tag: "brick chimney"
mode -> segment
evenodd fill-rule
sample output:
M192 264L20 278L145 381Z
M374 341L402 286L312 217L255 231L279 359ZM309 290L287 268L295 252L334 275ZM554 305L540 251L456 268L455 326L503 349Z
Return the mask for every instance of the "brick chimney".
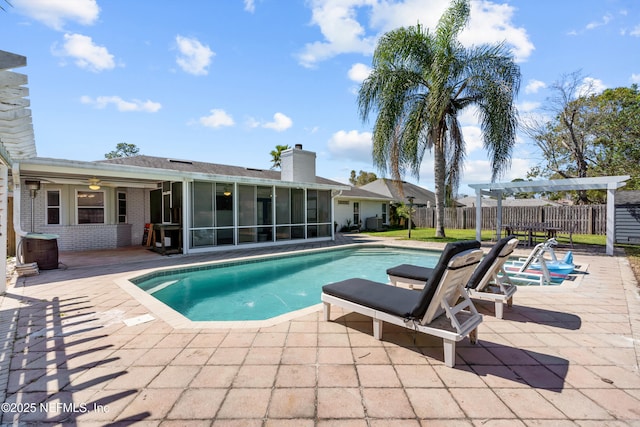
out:
M281 153L281 181L316 183L316 152L306 151L302 149L302 144L296 144L294 148L286 150Z

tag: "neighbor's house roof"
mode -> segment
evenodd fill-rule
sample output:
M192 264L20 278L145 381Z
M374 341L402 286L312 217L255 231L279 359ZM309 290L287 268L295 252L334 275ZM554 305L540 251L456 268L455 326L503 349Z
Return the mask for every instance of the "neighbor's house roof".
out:
M398 203L408 203L408 196L414 196L413 201L414 205L430 205L435 207L436 203L435 193L424 188L404 181L399 182L394 180L384 178L380 178L359 188L369 191L380 194L388 198L392 201Z
M616 205L621 205L640 204L640 190L629 190L627 191L618 191L615 198Z
M361 187L351 186L350 185L350 189L342 191L335 198L344 199L357 199L364 200L387 201L392 201L389 197L375 192L369 191Z
M507 198L507 199L502 200L502 206L516 206L525 207L548 206L561 206L562 204L551 200L538 198L524 199ZM475 207L477 202L476 197L468 196L457 200L457 202L467 207ZM485 198L482 199L482 206L489 207L497 206L497 200L493 198Z
M0 50L0 161L8 165L12 164L14 160L36 157L36 149L31 114L28 88L26 86L28 79L26 75L13 72L8 70L15 68L26 66L26 57Z

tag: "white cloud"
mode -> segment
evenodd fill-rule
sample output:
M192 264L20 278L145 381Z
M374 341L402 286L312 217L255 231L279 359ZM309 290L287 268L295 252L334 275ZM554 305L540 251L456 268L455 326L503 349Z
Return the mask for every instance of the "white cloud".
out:
M11 0L11 3L17 11L38 21L56 30L62 30L66 21L70 21L78 23L82 25L91 25L97 20L100 10L97 4L96 0Z
M611 14L607 14L602 17L600 21L593 21L588 24L584 27L588 30L592 30L601 26L607 25L613 18Z
M368 77L372 70L371 67L361 63L356 63L349 69L348 74L349 79L355 82L360 83L364 81Z
M486 159L480 159L476 160L466 160L465 167L461 178L461 182L470 184L477 183L487 183L491 182L491 168L490 161ZM532 166L536 164L533 159L525 158L520 158L514 157L511 161L511 166L498 180L502 182L509 182L517 178L526 179L526 174ZM462 185L460 191L465 192Z
M465 45L495 44L505 41L510 46L516 61L520 62L526 60L531 54L535 48L533 44L529 39L526 30L521 27L515 27L511 22L515 11L514 7L507 4L498 4L485 0L471 2L471 14L468 28L461 33L459 39Z
M640 37L640 25L638 25L634 27L629 34L632 36Z
M231 115L230 115L221 109L212 109L209 116L200 117L199 121L204 127L218 128L226 126L233 126L235 123Z
M81 34L64 34L64 45L59 49L54 45L53 52L57 56L73 58L76 65L81 68L87 69L94 72L100 72L106 70L113 69L115 66L114 56L108 52L107 48L94 44L92 38Z
M342 160L346 159L355 161L372 163L372 134L369 132L359 132L355 130L347 131L342 130L333 134L328 143L328 149L333 158L338 158Z
M251 12L251 13L255 12L255 4L254 0L244 0L244 7L245 11Z
M306 44L304 50L298 57L302 66L311 67L322 61L340 54L349 53L371 54L380 35L393 29L403 26L415 25L419 23L433 30L442 14L450 4L448 0L405 0L401 2L391 2L384 0L313 0L311 4L312 14L311 24L318 26L323 36L323 40ZM516 8L505 4L497 4L487 0L473 1L469 25L460 35L460 41L469 46L485 43L497 43L505 41L511 47L516 60L521 61L526 60L534 49L525 28L517 27L511 22ZM361 16L369 17L368 21L357 19Z
M476 126L463 126L462 129L466 149L466 153L469 154L475 151L483 149L483 144L482 133L480 127Z
M325 40L306 44L303 51L298 57L300 64L306 67L313 67L319 62L343 53L353 53L370 54L373 50L375 42L375 36L371 35L367 36L365 29L357 19L356 8L371 4L376 0L315 0L311 1L312 13L311 23L318 26Z
M293 123L292 119L282 113L278 112L273 115L273 121L264 124L263 127L270 129L272 129L276 131L281 132L291 127Z
M278 132L281 132L290 128L293 124L293 120L281 112L276 112L273 117L273 121L269 122L260 121L250 116L246 121L246 125L251 128L256 128L260 127L274 130Z
M117 110L123 112L149 112L154 113L160 110L162 106L160 103L151 101L150 100L144 101L134 99L130 101L126 101L118 96L100 96L94 99L88 96L81 97L81 103L86 104L93 105L97 108L105 108L111 104L116 106Z
M195 75L208 75L208 68L215 53L207 46L202 44L199 40L178 35L176 37L176 41L179 52L179 54L176 60L181 69L187 73Z
M600 79L596 79L591 77L587 77L583 79L582 83L578 89L577 96L581 97L586 96L597 94L603 92L608 87Z
M527 94L531 94L536 93L541 89L542 89L546 88L546 84L543 82L539 80L532 79L530 80L529 80L525 88L525 93Z
M631 82L634 83L640 83L640 74L635 74L635 73L631 75Z
M526 113L534 111L540 108L541 104L540 102L526 101L521 103L518 106L518 110L522 113Z

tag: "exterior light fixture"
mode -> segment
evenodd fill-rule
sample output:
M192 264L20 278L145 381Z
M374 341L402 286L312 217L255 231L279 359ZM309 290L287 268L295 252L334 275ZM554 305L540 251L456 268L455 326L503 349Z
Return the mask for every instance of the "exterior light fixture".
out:
M99 185L100 181L100 180L94 177L89 179L89 189L94 190L98 190L102 187Z
M231 192L228 186L226 186L225 185L223 193L225 197L226 195L227 197L231 195Z

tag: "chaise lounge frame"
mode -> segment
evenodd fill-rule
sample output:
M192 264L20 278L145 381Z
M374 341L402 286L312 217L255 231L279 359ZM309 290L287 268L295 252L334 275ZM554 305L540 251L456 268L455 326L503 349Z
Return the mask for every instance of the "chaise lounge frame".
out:
M332 304L372 318L374 339L382 340L383 321L389 323L421 332L430 335L442 338L444 350L444 364L449 367L455 366L455 344L468 336L472 344L477 343L477 329L482 319L465 290L465 285L483 254L478 248L465 250L451 256L439 281L431 284L436 288L431 299L429 289L417 292L363 279L352 279L324 286L321 297L325 321L330 321ZM426 305L426 310L416 316L405 316L367 303L367 296L363 294L363 302L357 298L345 298L332 293L332 287L349 288L350 286L369 289L375 292L381 291L392 299L396 296L413 298L419 305Z
M498 241L483 259L466 284L466 292L472 298L494 302L496 318L502 319L504 314L504 305L512 306L513 296L517 290L517 286L512 283L504 269L505 264L513 253L519 242L515 236L510 235ZM405 286L410 289L422 289L429 278L433 273L433 269L414 265L403 264L387 270L390 282L395 286Z

